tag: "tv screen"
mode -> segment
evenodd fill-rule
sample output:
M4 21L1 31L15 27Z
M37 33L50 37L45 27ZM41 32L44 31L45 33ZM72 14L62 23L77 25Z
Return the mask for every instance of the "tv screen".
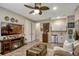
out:
M21 34L22 32L22 25L9 23L3 22L1 22L1 36L10 35L17 34Z

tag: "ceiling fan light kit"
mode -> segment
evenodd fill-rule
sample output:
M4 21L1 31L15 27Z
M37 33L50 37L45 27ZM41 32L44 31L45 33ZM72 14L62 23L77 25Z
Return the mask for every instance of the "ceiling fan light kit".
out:
M36 10L35 8L34 13L39 14L40 11L37 9Z
M35 15L40 13L41 12L37 9L34 10L28 13L34 15Z

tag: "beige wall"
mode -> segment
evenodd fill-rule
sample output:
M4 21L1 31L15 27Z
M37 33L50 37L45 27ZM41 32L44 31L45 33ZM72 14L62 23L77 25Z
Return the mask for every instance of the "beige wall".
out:
M35 26L34 27L35 23L22 16L8 10L4 8L0 7L0 21L4 22L13 23L10 21L5 21L4 18L5 16L9 16L10 18L13 17L19 21L15 24L20 24L24 26L24 32L26 39L27 37L27 42L32 41L30 40L31 30L31 23L34 23L32 24L34 29ZM35 35L35 33L33 29L33 35ZM35 38L33 36L34 39L32 40L35 40ZM29 33L30 33L30 34L29 35Z
M58 43L63 43L67 38L67 33L66 35L67 29L67 18L59 18L61 19L56 19L51 22L51 24L52 30L51 28L52 33L51 34L55 35L55 33L58 37ZM51 35L51 41L53 42L54 39L53 39ZM57 33L57 31L58 31L58 32Z
M75 41L74 40L74 38L75 28L67 28L67 33L68 39L67 40L71 42ZM66 18L68 19L67 22L69 23L70 22L74 22L75 20L75 16L73 15L71 15ZM73 33L72 34L68 34L68 30L71 29L72 29ZM72 39L69 38L69 36L72 36Z
M57 19L54 19L54 20L49 20L49 21L42 21L37 23L37 26L36 26L37 28L36 28L36 32L37 32L37 39L40 39L40 41L42 41L42 34L44 32L40 31L41 26L41 28L43 23L48 23L49 22L50 23L50 26L49 26L50 28L49 28L49 33L48 34L49 34L49 37L48 40L49 42L52 42L52 37L51 37L51 34L53 33L53 34L57 34L58 35L58 41L59 43L63 43L66 37L66 32L62 32L64 39L62 39L60 38L61 35L60 35L61 33L60 32L51 32L53 27L55 31L56 30L59 29L63 31L63 30L66 31L66 28L67 26L66 25L67 25L67 22L66 22L67 19L66 18L58 19L58 20ZM62 24L60 24L60 27L55 25L55 27L52 25L57 22L56 21L60 21L60 23L62 23ZM62 30L62 29L64 29ZM63 25L63 26L62 26Z
M33 23L32 25L36 24L34 23L30 21L26 18L22 16L8 10L1 7L0 8L0 23L3 22L13 23L10 21L5 21L4 18L5 16L9 16L11 18L12 17L18 20L19 21L15 24L19 24L23 25L24 29L25 38L28 40L23 41L26 43L31 41L31 23ZM1 27L0 29L0 40L1 40L3 36L1 36ZM1 51L1 42L0 44L0 53ZM33 35L35 35L34 29L33 31ZM35 40L35 38L32 39ZM34 27L34 26L33 25L33 27ZM29 35L29 33L30 33L30 34Z
M0 7L0 23L3 22L13 23L10 21L5 21L4 18L5 16L9 16L11 18L12 17L18 20L18 22L14 24L19 24L23 25L24 29L25 38L28 39L24 41L25 43L30 42L34 40L35 40L35 23L22 16L8 10L4 8ZM0 41L3 36L1 36L1 27L0 30ZM0 53L1 51L1 42L0 44ZM31 24L32 26L32 31L31 30ZM31 31L32 33L31 35ZM31 37L32 36L32 39Z
M41 42L42 40L42 32L40 31L40 27L41 23L39 22L37 23L36 24L36 30L35 28L36 32L36 39L40 40Z
M76 24L75 29L78 33L79 31L79 6L78 6L75 11L75 26Z
M78 6L75 11L75 21L79 20L79 6Z
M66 31L67 29L67 19L65 18L60 18L62 19L57 19L52 21L51 26L52 24L52 31Z

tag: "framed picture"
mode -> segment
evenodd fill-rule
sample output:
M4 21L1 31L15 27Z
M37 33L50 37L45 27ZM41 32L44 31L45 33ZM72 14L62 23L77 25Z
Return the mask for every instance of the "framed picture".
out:
M73 29L68 29L68 34L73 34Z
M69 22L68 24L68 28L74 28L75 27L75 23L73 22Z
M69 39L72 39L72 35L69 35Z
M11 18L11 22L15 22L15 19L13 18Z
M7 16L6 16L3 18L7 21L9 21L9 17Z

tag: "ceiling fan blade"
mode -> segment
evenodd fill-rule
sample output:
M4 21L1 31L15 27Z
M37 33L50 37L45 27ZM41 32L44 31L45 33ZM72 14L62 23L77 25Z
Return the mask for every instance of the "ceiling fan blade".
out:
M42 15L42 11L40 9L39 15Z
M33 9L34 9L36 8L31 6L25 5L23 6Z
M45 6L40 7L41 10L49 10L49 7Z
M28 13L30 14L34 13L34 10L33 10Z
M35 3L35 7L33 8L38 9L39 9L39 6L38 8L37 3Z

